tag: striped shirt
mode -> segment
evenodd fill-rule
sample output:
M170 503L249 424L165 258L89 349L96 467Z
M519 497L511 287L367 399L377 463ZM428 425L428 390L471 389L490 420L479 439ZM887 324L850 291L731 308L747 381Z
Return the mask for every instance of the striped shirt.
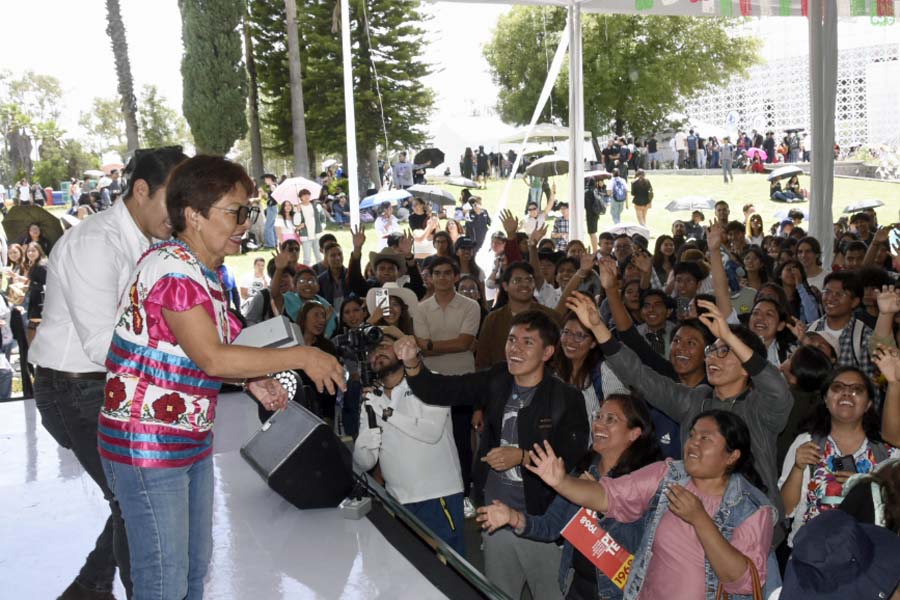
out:
M207 375L185 353L170 330L162 314L163 309L180 312L202 305L216 325L221 340L229 344L239 330L239 325L230 318L218 274L204 266L185 245L177 241L166 241L151 247L140 260L119 303L117 322L106 361L107 375L104 405L100 413L98 438L100 455L108 460L142 467L167 468L186 466L205 458L212 451L212 432L217 396L222 382Z

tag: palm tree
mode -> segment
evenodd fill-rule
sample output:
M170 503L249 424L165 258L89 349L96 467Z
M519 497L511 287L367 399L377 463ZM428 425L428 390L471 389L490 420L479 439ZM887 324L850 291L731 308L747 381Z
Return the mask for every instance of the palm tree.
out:
M118 83L118 90L121 97L121 105L126 127L127 150L130 154L139 147L137 112L137 105L128 54L128 47L120 9L119 0L106 0L107 14L107 33L110 38L115 60Z
M285 0L286 19L288 43L288 56L290 80L293 140L294 170L294 175L308 177L310 170L306 131L304 101L299 46L299 34L297 24L297 15L296 0Z

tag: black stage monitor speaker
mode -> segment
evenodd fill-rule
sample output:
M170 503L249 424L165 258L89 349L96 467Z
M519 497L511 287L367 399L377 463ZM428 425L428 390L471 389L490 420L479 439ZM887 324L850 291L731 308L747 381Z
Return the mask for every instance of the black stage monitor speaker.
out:
M286 408L273 415L241 449L241 454L256 471L266 480L270 488L300 509L309 509L335 507L350 493L353 485L352 457L349 451L324 421L305 408L291 401Z

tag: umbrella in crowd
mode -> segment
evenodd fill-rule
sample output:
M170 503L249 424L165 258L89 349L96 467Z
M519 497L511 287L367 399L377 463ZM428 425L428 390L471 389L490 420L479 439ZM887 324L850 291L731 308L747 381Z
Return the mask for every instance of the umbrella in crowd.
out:
M666 206L666 210L671 212L686 211L709 209L714 209L716 200L705 196L686 196L672 201Z
M803 174L802 168L793 165L789 165L773 170L767 177L768 181L771 181L793 176Z
M101 177L105 175L104 171L95 169L90 169L85 171L84 171L83 175L90 178L97 178Z
M362 200L359 205L359 209L365 209L372 208L379 205L384 202L390 202L393 204L399 204L401 201L411 197L411 194L406 190L398 189L380 192L367 197Z
M326 159L322 164L322 168L325 170L333 166L337 166L338 165L338 161L334 159Z
M413 161L414 164L423 165L428 163L431 168L436 167L444 162L445 158L445 153L437 148L428 148L420 151L414 156Z
M471 188L478 187L477 183L471 179L463 177L450 177L447 182L450 185Z
M321 192L321 185L314 181L301 177L295 177L287 179L276 187L273 193L274 198L280 203L289 201L295 204L299 204L298 194L301 189L309 189L313 198L317 198Z
M849 205L843 210L843 213L848 214L861 211L865 209L876 208L884 205L883 201L876 199L869 199L865 200L859 201Z
M595 170L587 171L583 174L585 178L591 178L601 180L608 179L612 178L612 174L605 170Z
M414 196L430 202L436 202L442 205L453 205L457 202L453 194L437 186L417 184L410 187L406 190Z
M42 237L48 240L51 247L63 234L63 228L59 218L41 207L33 205L13 206L3 220L2 225L9 241L13 243L17 243L28 235L28 229L31 224L40 225Z
M650 239L650 231L648 227L636 224L624 223L619 223L621 224L614 225L605 230L614 235L619 235L624 234L632 237L635 234L641 234L645 239Z
M751 159L758 157L761 160L767 160L767 153L760 148L753 147L747 150L747 156Z
M549 148L533 148L522 152L522 157L528 157L529 159L533 159L548 155L553 154L553 150Z
M538 159L529 164L526 168L526 174L538 177L551 177L568 173L568 160L564 157L554 155L550 155Z
M531 142L541 142L561 140L568 140L570 136L569 128L548 123L539 123L534 126L528 139ZM514 144L522 142L528 129L529 128L525 127L519 130L514 134L500 140L501 144ZM584 138L589 140L591 136L590 132L584 132Z

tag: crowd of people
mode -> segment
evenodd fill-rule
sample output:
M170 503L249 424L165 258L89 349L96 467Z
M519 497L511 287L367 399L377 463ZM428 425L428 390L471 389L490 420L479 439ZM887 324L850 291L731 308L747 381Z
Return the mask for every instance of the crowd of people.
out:
M503 210L495 233L478 197L469 196L467 214L443 227L425 202L414 202L406 233L392 219L390 204L372 227L353 228L350 248L326 230L307 189L277 218L285 221L274 258L255 258L252 272L238 281L224 266L226 256L241 252L250 229L268 208L252 202L262 186L228 160L161 149L135 155L120 200L64 235L43 260L38 236L26 248L45 269L43 316L28 357L35 365L35 396L44 425L62 446L71 448L110 502L110 517L94 551L67 593L109 593L116 569L132 597L200 598L211 555L212 430L220 385L243 385L257 402L261 420L296 400L353 441L353 459L462 557L467 555L465 520L478 519L487 579L513 599L527 586L534 598L713 598L719 588L737 598L782 589L782 598L891 597L900 581L900 351L898 228L865 211L835 225L835 257L822 257L821 244L792 222L769 234L751 206L734 220L727 202L719 202L707 227L702 214L648 238L603 232L581 241L568 230L566 202L555 219L536 203L522 218ZM582 507L590 511L585 518L631 556L625 577L598 568L590 551L563 532ZM284 314L300 327L305 345L288 349L254 349L231 344L241 328ZM337 362L344 334L368 325L382 329L366 360L377 381L366 388L353 361ZM290 399L274 372L297 371L313 391ZM837 566L822 548L839 548L853 560Z

